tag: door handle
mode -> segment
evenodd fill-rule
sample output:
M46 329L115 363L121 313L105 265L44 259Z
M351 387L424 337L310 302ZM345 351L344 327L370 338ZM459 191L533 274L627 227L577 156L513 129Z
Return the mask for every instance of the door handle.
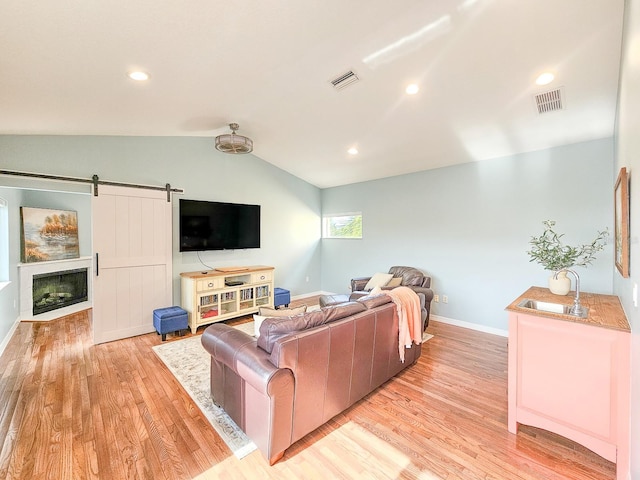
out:
M99 276L99 254L97 253L95 254L96 264L96 276Z

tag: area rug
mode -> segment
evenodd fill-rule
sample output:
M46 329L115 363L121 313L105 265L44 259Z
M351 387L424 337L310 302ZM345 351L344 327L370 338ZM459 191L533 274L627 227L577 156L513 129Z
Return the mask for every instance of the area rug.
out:
M183 340L173 341L152 347L155 352L173 374L203 413L220 436L237 458L242 458L255 450L256 446L224 411L213 403L210 393L210 354L202 347L200 334ZM253 322L251 322L251 333L253 333Z

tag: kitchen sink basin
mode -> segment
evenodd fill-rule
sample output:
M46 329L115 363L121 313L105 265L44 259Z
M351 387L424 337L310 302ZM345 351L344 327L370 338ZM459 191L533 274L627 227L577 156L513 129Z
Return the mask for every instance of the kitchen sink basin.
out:
M581 314L578 315L571 313L572 305L567 305L549 302L545 302L528 299L524 299L516 305L519 307L538 311L545 312L569 315L576 316L582 318L587 318L589 309L583 306L582 309Z

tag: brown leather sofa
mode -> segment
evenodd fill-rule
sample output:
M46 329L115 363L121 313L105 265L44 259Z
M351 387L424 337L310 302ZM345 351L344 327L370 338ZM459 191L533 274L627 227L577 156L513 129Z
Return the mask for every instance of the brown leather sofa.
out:
M405 363L400 362L398 351L398 318L394 313L396 308L387 295L366 296L354 302L322 308L321 310L292 316L266 319L262 323L258 340L233 327L220 323L209 326L202 335L202 344L211 355L211 392L214 403L222 407L255 444L272 465L281 458L288 447L358 401L404 369L417 361L421 353L421 345L413 345L405 350Z
M406 266L393 266L387 271L395 277L399 277L402 279L400 285L409 287L417 293L424 295L424 305L422 305L422 296L421 301L422 313L424 329L428 328L430 313L430 304L433 298L434 294L430 286L431 282L431 278L418 269ZM359 277L351 279L351 290L352 292L351 299L355 298L359 295L366 295L369 293L364 289L371 277ZM380 287L384 290L394 288L392 287Z

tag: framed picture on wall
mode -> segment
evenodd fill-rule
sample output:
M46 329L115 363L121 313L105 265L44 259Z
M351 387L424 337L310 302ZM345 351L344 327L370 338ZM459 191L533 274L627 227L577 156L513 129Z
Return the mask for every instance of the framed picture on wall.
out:
M615 185L614 194L615 230L615 266L623 277L629 277L629 207L628 178L626 169L624 166L620 171Z
M22 262L27 263L75 258L79 258L79 246L77 212L72 211L26 207L20 207L22 230L21 246Z

